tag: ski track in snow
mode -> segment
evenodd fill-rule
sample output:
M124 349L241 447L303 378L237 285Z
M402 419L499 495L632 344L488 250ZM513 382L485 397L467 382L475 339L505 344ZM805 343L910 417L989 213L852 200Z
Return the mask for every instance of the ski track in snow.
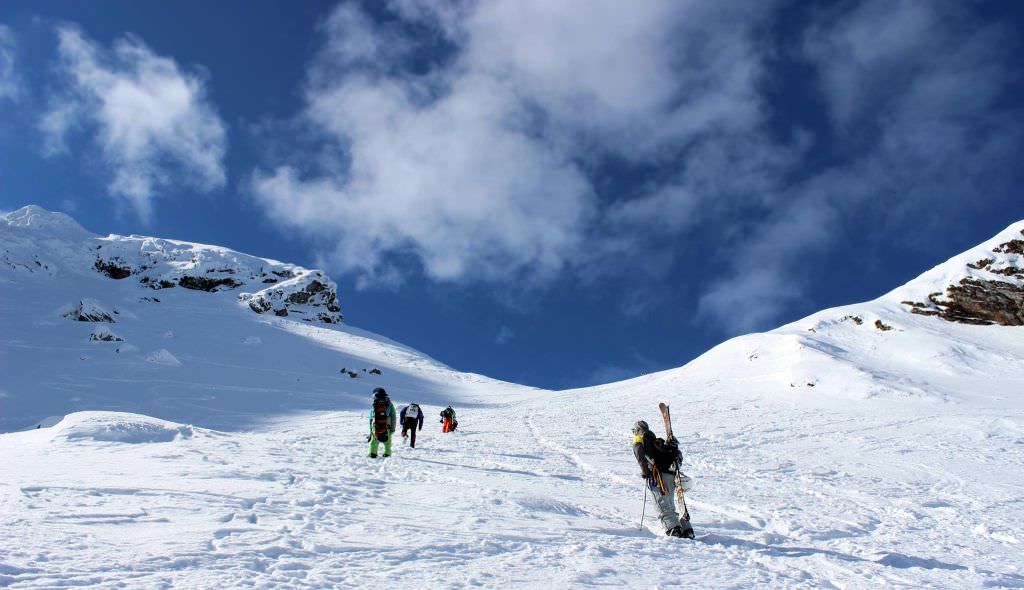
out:
M517 402L461 413L462 431L446 436L428 419L416 450L402 447L397 436L394 458L373 460L366 457L364 414L349 412L315 414L259 432L229 434L197 429L193 437L149 444L59 441L44 429L0 438L5 461L1 486L0 583L15 588L88 587L236 587L273 588L370 587L405 578L433 587L631 586L640 578L665 589L698 580L703 587L911 587L1024 587L1019 571L1021 488L980 485L932 467L934 459L900 478L869 476L882 464L869 459L853 473L815 461L829 451L816 432L858 438L884 456L905 450L877 444L934 417L880 418L873 423L797 414L788 424L741 425L746 446L731 445L740 431L686 438L687 470L700 478L688 501L699 538L693 543L664 538L649 501L645 529L637 530L643 486L629 452L628 418L613 418L633 409L626 396L591 418L594 405L552 393L553 400ZM679 432L735 405L703 403L677 414ZM969 448L942 445L916 451L952 459ZM1021 465L1020 440L1011 458L985 457L991 463ZM978 537L988 537L986 552L978 552Z

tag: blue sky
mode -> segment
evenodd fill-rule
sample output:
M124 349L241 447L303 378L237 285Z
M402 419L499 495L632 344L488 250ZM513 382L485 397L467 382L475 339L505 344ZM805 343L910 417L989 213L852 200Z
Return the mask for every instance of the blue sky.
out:
M822 308L874 298L1024 217L1020 156L1024 141L1021 53L1024 13L1015 3L872 0L861 2L596 2L590 1L394 2L44 2L9 0L0 5L0 211L31 203L68 212L92 232L152 235L219 244L254 254L326 269L337 280L347 321L420 349L457 368L542 387L578 387L681 365L728 337L792 321Z

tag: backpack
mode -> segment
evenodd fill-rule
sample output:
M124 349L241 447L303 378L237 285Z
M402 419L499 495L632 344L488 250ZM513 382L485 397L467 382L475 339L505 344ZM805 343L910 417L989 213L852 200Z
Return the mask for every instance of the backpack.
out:
M420 413L420 409L417 404L413 403L408 406L406 410L406 419L417 419Z
M373 429L374 435L379 442L387 442L390 432L390 423L388 410L390 406L390 401L387 397L373 399Z

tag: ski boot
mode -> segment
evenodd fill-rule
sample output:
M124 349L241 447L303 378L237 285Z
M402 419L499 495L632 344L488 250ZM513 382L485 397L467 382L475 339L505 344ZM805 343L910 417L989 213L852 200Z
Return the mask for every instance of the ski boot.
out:
M668 536L681 538L684 537L684 534L681 526L678 525L666 531L666 535Z

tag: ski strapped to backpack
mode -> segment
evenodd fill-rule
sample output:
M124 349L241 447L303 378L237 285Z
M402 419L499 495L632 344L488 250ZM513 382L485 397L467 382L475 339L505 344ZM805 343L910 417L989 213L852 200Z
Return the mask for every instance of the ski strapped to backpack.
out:
M688 523L690 519L684 496L681 467L678 455L675 459L675 473L676 493L679 501L683 508L683 517ZM659 403L659 408L664 420L666 431L666 441L671 442L675 440L672 430L669 406L664 403Z

